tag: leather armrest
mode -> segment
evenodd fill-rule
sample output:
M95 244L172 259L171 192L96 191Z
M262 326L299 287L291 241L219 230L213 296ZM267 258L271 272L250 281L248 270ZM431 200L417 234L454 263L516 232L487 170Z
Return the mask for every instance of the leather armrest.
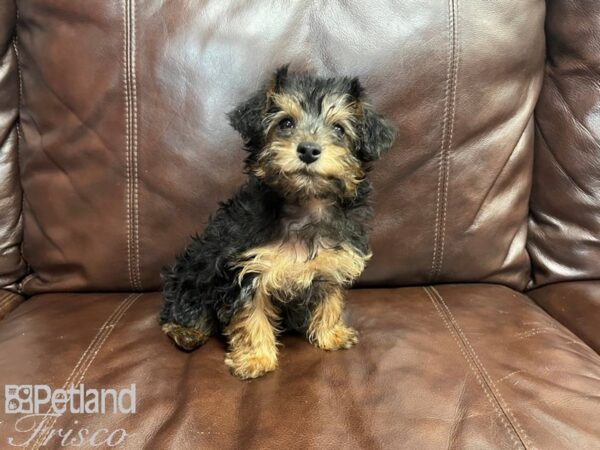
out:
M21 216L22 194L19 178L17 126L19 114L19 73L16 48L13 44L16 16L15 2L4 2L0 8L0 250L0 288L12 285L25 275L26 267L21 255L22 220ZM2 313L1 307L3 295L0 289L0 317Z
M552 316L579 337L597 352L600 352L600 281L577 281L573 282L563 282L545 286L528 292L529 296Z

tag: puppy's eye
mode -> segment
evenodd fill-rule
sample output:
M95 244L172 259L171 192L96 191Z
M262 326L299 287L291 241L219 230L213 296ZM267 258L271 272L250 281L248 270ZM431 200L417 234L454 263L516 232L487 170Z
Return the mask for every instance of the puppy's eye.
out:
M280 129L290 129L294 127L294 125L295 125L293 120L289 118L285 118L281 120L278 125Z
M333 128L335 131L339 136L344 136L345 132L345 130L343 126L339 124L335 124L334 123Z

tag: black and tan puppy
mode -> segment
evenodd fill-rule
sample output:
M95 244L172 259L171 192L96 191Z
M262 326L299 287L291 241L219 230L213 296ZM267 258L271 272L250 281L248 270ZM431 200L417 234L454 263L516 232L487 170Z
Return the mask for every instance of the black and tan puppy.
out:
M363 90L357 78L319 78L303 74L291 74L285 67L277 71L270 83L229 114L230 123L243 137L248 155L246 160L247 182L232 199L222 203L204 230L163 274L165 302L160 317L163 331L182 349L191 350L203 344L214 331L223 330L230 348L224 361L239 378L255 378L275 369L277 365L277 334L285 328L300 331L317 347L327 350L347 349L357 343L357 332L345 324L342 318L345 290L359 277L371 255L368 243L366 223L372 214L367 199L372 187L366 177L370 164L392 145L394 134L392 126L365 103Z

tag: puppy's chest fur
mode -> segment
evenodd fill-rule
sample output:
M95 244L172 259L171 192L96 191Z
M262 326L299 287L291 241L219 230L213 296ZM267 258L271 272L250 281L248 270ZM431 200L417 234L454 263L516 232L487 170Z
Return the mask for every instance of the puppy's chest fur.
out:
M343 239L341 233L336 229L335 212L332 205L323 200L312 200L301 205L285 205L280 220L278 237L272 241L245 251L237 261L236 266L239 270L238 278L241 283L247 276L254 275L255 288L282 301L294 299L311 288L315 282L324 282L346 287L360 276L371 254L364 255Z

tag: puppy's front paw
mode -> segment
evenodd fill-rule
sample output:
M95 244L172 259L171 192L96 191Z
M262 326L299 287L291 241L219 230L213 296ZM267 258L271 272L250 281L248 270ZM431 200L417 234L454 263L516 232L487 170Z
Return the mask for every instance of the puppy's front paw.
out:
M225 363L231 370L233 374L243 380L256 378L264 375L269 372L274 371L277 367L277 360L275 356L256 353L251 352L247 353L233 352L226 353Z
M358 332L354 329L342 323L338 323L329 330L323 331L314 336L313 343L316 347L326 350L332 350L349 349L358 343Z

